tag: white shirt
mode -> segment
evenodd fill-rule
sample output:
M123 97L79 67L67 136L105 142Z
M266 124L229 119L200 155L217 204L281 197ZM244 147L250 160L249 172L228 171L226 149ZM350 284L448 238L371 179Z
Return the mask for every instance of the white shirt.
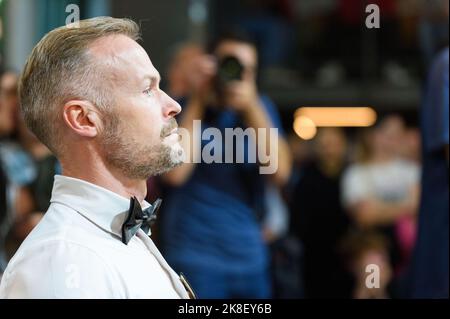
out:
M413 187L418 185L420 178L420 170L419 166L411 162L404 160L395 160L384 163L376 164L353 164L344 174L342 184L342 197L344 205L350 206L368 198L375 198L387 202L398 202L406 198Z
M181 298L190 298L179 277L166 262L148 235L141 228L126 246L121 240L121 227L129 208L130 200L108 190L82 180L56 175L53 188L50 207L41 221L25 240L9 263L0 283L0 298ZM144 201L143 210L151 205Z

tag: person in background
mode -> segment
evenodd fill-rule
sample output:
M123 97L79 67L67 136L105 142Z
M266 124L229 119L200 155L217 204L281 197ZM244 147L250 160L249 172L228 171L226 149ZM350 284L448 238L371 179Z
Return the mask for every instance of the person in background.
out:
M18 102L16 97L17 83L17 76L12 72L2 72L0 76L0 137L3 139L10 137L13 133L15 129L15 116L17 112L17 104Z
M406 129L404 141L399 149L399 153L400 157L407 160L421 165L421 142L420 129L416 127L410 127Z
M401 258L404 262L405 273L411 258L417 238L417 218L409 216L410 217L403 217L395 226L395 231ZM404 160L417 166L421 172L422 167L421 156L421 140L419 128L413 127L407 127L403 136L400 147L398 149L398 154L399 158ZM406 281L406 274L404 278ZM405 297L404 293L402 296Z
M198 73L199 69L196 69L198 65L197 61L202 59L205 53L203 48L197 44L188 42L175 45L173 49L169 65L166 72L165 71L167 80L165 89L168 94L180 103L181 101L190 94L192 85L191 81L192 75ZM162 196L165 191L164 185L161 181L160 176L152 176L147 181L147 190L146 201L153 202ZM159 237L160 224L161 220L157 219L152 229L152 238L156 245L159 245L160 235Z
M428 70L435 57L439 52L447 47L449 43L449 0L422 0L423 4L423 10L421 10L421 15L419 23L418 38L425 68L425 71Z
M203 58L205 54L204 50L201 46L194 43L184 43L177 46L173 53L171 61L167 71L167 93L177 99L186 97L190 94L192 85L191 80L192 74L199 71L196 68L198 65L196 61Z
M341 178L346 165L346 159L347 143L345 134L340 128L323 128L318 131L314 147L315 159L304 166L300 179L294 187L290 206L291 210L291 232L300 239L304 247L304 268L303 275L305 294L305 298L349 298L351 285L350 277L340 256L337 245L347 231L349 221L340 200L341 194Z
M0 253L3 257L3 262L6 262L11 252L7 248L8 238L12 237L16 238L18 242L21 242L29 231L36 225L36 218L30 218L35 206L32 193L28 186L35 176L35 171L33 167L31 158L21 146L17 139L18 121L17 73L10 71L6 71L0 77L0 165L4 175L5 191L4 214L0 222Z
M18 139L22 147L28 153L32 160L32 164L35 168L36 174L33 180L28 185L33 197L35 204L35 210L39 212L45 212L48 208L54 179L54 175L59 174L61 170L58 160L44 144L40 142L37 138L27 127L22 116L20 114L18 121Z
M350 166L345 173L342 186L343 187L342 200L356 226L364 230L375 230L384 234L390 242L390 257L396 275L400 275L408 263L411 251L407 256L402 255L402 250L399 243L398 225L406 222L411 226L411 220L414 220L417 212L419 189L419 168L416 164L400 158L398 154L399 145L403 142L404 126L403 120L399 116L389 115L379 121L375 127L368 129L363 136L363 141L360 146L360 158L358 162Z
M423 149L422 155L423 165L421 203L420 208L418 238L412 265L410 296L414 298L449 298L449 292L449 174L449 49L447 48L439 54L431 68L426 91L424 96L421 116Z
M26 126L19 110L18 85L18 75L12 71L7 71L0 78L1 93L0 98L5 109L9 109L12 122L8 130L4 129L5 135L0 144L0 161L4 167L9 180L11 201L9 219L11 226L8 232L5 224L5 231L8 236L6 240L8 255L12 255L25 238L37 224L48 207L53 183L53 176L59 172L59 163L46 146L40 142Z
M35 204L35 210L42 212L47 210L49 201L51 196L51 191L53 183L53 176L60 172L59 164L56 158L44 144L40 142L32 132L27 128L22 115L19 110L18 83L18 75L14 72L6 72L1 78L0 84L4 92L3 102L12 112L12 116L14 120L14 128L12 131L12 138L10 139L14 144L19 145L21 150L25 152L28 158L27 165L22 164L17 170L25 171L29 169L29 180L23 182L31 191Z
M384 236L376 232L370 231L360 231L356 230L348 233L340 244L340 251L354 279L352 294L352 298L357 299L386 299L391 297L392 293L390 284L393 276L393 270L390 262L389 251L389 240ZM374 287L368 286L368 282L374 285ZM368 277L371 274L372 278Z
M6 207L7 199L7 183L6 176L3 171L3 169L0 165L0 234L3 234L3 229L4 221L7 217L7 205ZM7 260L3 247L0 247L0 280L3 273L7 265ZM3 246L3 240L1 240L0 242Z
M174 268L184 272L189 277L194 289L201 298L271 298L271 287L269 271L269 258L260 223L263 213L265 176L259 174L259 163L194 163L190 161L163 176L164 182L171 187L168 191L162 217L161 236L165 255ZM193 135L193 120L201 120L202 130L209 127L214 127L220 130L223 136L226 128L281 128L281 124L274 105L267 97L259 95L256 83L256 73L258 60L256 47L247 36L236 32L228 32L213 43L210 49L213 56L204 56L198 63L196 70L191 76L192 89L181 114L180 125ZM218 89L215 85L217 78L217 61L229 56L235 57L243 67L241 80L234 80ZM291 160L287 144L280 133L278 138L269 142L278 144L278 169L270 178L271 182L280 185L286 182L290 174ZM185 149L190 150L200 149L204 144L195 146L182 140ZM235 145L235 149L244 147L247 159L249 144L256 141L251 140L243 145ZM212 142L203 139L203 143Z

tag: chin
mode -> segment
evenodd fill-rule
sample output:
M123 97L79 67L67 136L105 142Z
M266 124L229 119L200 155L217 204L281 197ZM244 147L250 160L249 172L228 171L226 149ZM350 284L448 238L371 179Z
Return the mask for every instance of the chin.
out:
M172 164L173 162L175 166L178 166L185 162L186 158L186 155L183 149L179 143L175 143L177 144L171 147L171 158Z

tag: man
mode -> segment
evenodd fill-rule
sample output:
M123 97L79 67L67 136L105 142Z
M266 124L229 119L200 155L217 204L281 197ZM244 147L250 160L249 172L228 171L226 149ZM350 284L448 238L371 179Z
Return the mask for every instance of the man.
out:
M304 250L304 258L302 278L304 280L305 298L346 298L350 297L351 280L338 250L339 245L347 231L350 223L340 199L341 193L340 185L346 166L347 141L344 130L338 128L321 128L315 140L314 149L315 159L301 168L301 176L293 188L291 204L291 230L302 242Z
M193 162L185 164L168 173L164 177L165 182L173 188L169 190L168 203L164 208L161 233L165 255L175 269L181 269L188 275L195 290L201 298L267 298L271 296L270 278L268 268L268 255L263 239L263 233L258 221L262 216L264 196L263 186L269 178L259 174L260 163L247 161L243 163ZM275 108L268 98L259 96L256 84L257 54L256 48L245 35L235 32L229 32L218 39L211 48L212 56L205 56L198 61L197 72L191 75L192 91L182 115L180 125L194 135L193 120L201 120L202 133L209 128L216 128L224 137L228 128L257 129L280 128L281 124ZM269 144L278 146L278 169L270 177L270 181L280 186L286 181L290 173L291 161L287 143L281 135L276 136L267 134ZM218 79L221 62L230 57L237 59L242 67L241 78L222 83ZM213 151L224 150L219 156L223 159L227 154L226 143L222 140L203 140L201 146L199 140L192 140L185 143L182 138L183 147L193 150L193 157L197 156L195 150L203 149L206 143L214 143L219 146ZM252 136L246 141L233 143L233 154L243 149L246 160L256 139ZM256 143L259 148L262 143Z
M424 99L421 118L422 124L423 158L422 191L419 218L418 236L412 268L412 286L410 290L412 298L449 298L449 180L448 176L449 160L449 51L448 48L441 52L432 66Z
M150 222L159 203L152 206L143 200L146 194L146 180L149 176L162 173L182 162L183 151L178 142L175 117L182 108L159 88L160 77L145 51L136 41L139 36L138 26L130 20L102 17L81 21L79 27L69 25L51 31L34 48L25 66L19 86L22 111L27 124L35 134L60 160L63 175L56 175L49 209L40 223L26 239L7 267L0 286L0 298L187 298L188 294L179 276L170 268L148 236Z

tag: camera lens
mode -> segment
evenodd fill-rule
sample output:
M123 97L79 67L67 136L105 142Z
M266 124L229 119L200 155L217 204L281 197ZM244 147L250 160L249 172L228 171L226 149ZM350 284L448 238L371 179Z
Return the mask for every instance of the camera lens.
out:
M243 66L237 58L233 56L228 56L221 59L219 63L218 71L217 75L220 83L225 84L231 81L238 80L242 80Z

